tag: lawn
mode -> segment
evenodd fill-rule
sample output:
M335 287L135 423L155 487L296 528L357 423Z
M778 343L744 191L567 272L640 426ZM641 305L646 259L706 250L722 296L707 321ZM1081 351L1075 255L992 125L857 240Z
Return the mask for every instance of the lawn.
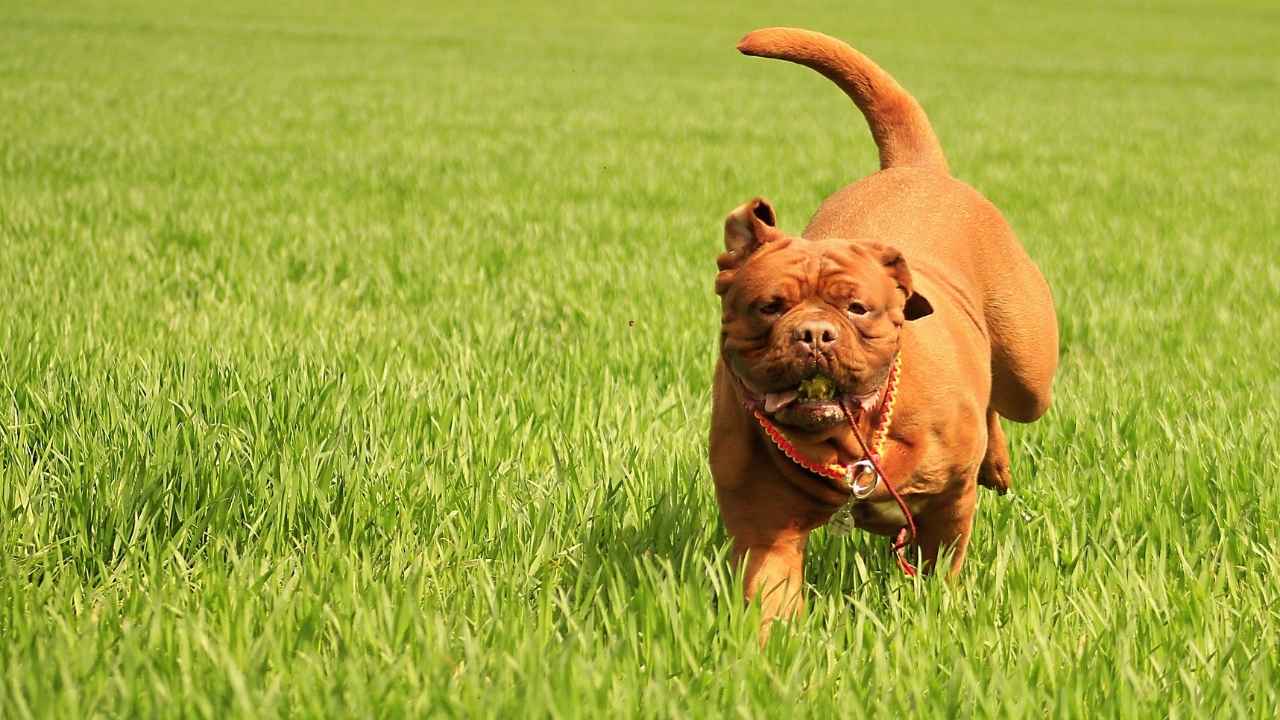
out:
M8 2L0 6L0 717L445 716L667 717L1272 716L1280 702L1280 200L1280 9L1272 3L846 4L699 5L314 3ZM785 229L797 233L825 194L876 169L874 144L852 105L822 77L791 65L739 57L733 46L745 31L771 23L810 27L847 39L886 67L926 106L957 175L1002 208L1054 289L1063 337L1055 406L1040 423L1009 427L1015 493L983 494L966 571L958 582L903 578L878 537L814 534L809 561L808 614L756 646L756 610L739 603L706 463L709 392L719 321L712 281L725 213L757 194L773 201Z

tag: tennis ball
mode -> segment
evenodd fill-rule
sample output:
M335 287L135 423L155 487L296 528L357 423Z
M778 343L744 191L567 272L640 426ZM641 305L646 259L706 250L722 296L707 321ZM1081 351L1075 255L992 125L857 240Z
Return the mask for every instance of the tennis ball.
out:
M831 379L820 374L800 382L798 389L798 397L803 400L823 401L833 399L835 392L835 384Z

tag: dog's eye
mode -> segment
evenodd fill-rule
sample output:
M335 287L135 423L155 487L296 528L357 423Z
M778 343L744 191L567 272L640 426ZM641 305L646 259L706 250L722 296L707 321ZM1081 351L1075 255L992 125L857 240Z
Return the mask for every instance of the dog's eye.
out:
M863 315L868 312L868 308L860 302L855 301L849 305L848 312L853 315Z
M781 298L773 298L763 305L759 306L758 311L764 315L777 315L783 310L784 304Z

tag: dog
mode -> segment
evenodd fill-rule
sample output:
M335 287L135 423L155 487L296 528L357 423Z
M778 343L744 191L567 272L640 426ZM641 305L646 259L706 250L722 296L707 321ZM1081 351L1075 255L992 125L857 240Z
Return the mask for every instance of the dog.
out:
M978 484L1005 493L1010 481L1008 450L999 417L1026 424L1040 418L1050 406L1058 355L1057 323L1050 288L997 208L973 188L951 177L945 156L922 107L882 68L843 42L819 33L787 27L751 31L737 46L744 55L786 60L818 71L845 92L864 115L879 151L881 170L828 196L799 238L780 231L773 206L758 197L728 214L715 284L722 308L719 358L715 369L709 455L720 516L733 543L732 558L743 573L747 600L760 599L764 624L803 610L803 558L810 531L831 521L891 537L905 571L915 557L927 573L949 552L948 576L960 572L972 531Z

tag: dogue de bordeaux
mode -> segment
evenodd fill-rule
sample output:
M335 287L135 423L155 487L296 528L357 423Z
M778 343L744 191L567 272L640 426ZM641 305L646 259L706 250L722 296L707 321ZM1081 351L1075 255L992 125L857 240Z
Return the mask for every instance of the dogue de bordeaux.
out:
M826 523L887 535L907 572L913 557L930 572L943 549L950 554L949 574L958 572L966 556L979 484L1004 492L1010 481L1008 449L998 416L1023 423L1039 419L1050 405L1058 354L1058 333L1053 300L1046 282L997 208L974 189L951 176L943 151L921 106L886 72L849 45L823 34L788 27L750 32L737 47L742 54L787 60L817 70L844 91L865 116L879 151L881 170L828 196L798 238L779 230L773 206L757 197L727 216L715 287L723 305L720 350L714 381L710 460L722 520L734 543L733 558L743 569L748 600L759 596L765 623L803 608L803 557L810 532Z

